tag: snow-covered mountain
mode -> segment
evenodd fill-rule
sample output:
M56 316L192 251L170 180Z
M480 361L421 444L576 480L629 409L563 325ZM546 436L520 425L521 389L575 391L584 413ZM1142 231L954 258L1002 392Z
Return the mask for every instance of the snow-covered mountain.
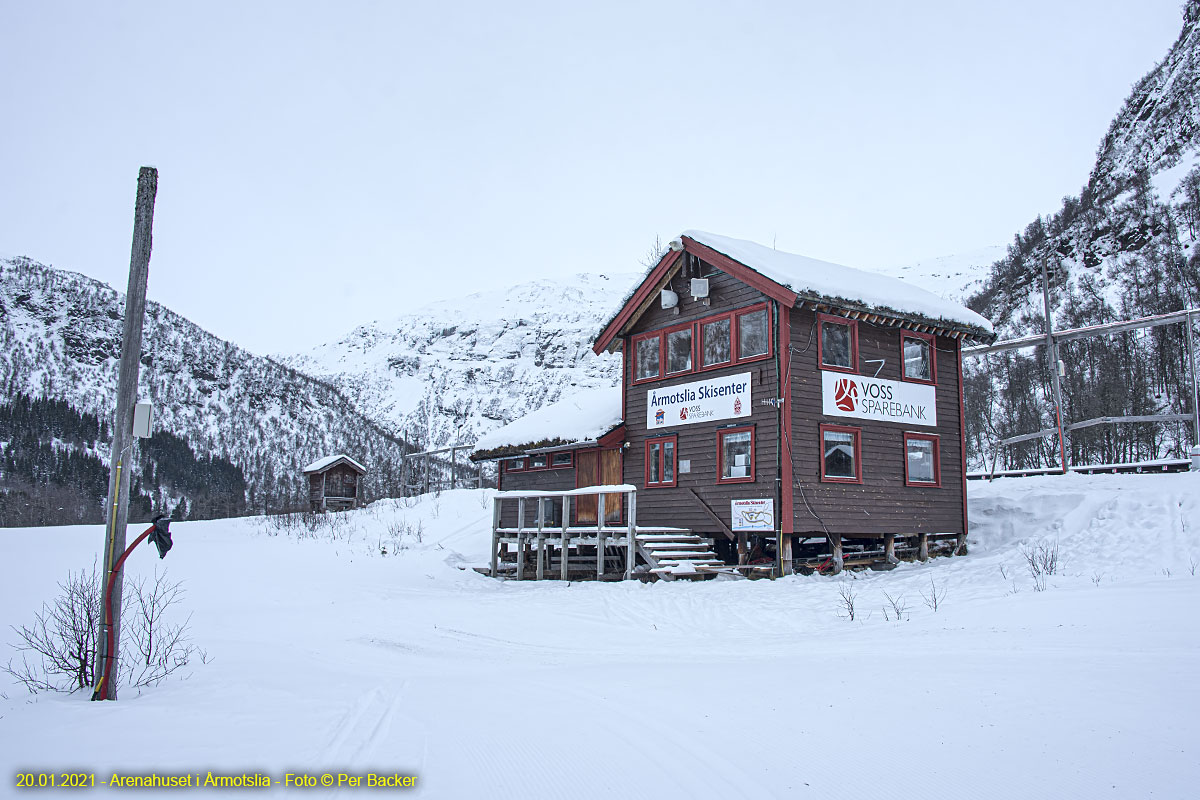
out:
M154 401L156 428L183 438L199 457L226 457L244 472L250 510L296 502L300 495L302 466L321 456L339 452L351 453L370 467L366 489L372 493L389 492L398 481L402 444L395 436L361 415L337 388L270 359L256 356L211 334L159 304L147 303L140 383L142 398ZM63 401L104 421L113 419L124 296L105 284L79 274L48 267L27 258L0 259L0 401L10 401L19 394ZM105 458L108 442L99 442Z
M340 387L361 410L411 440L432 447L475 440L477 436L575 391L614 385L619 380L620 356L596 356L590 349L597 330L641 274L577 274L561 280L543 279L433 304L385 323L373 323L355 329L341 339L282 361Z
M1002 339L1044 331L1044 316L1040 277L1043 262L1051 271L1051 304L1056 328L1077 327L1182 310L1200 305L1200 0L1188 0L1182 31L1165 58L1137 83L1101 141L1093 169L1079 197L1065 197L1062 209L1048 218L1039 217L1016 236L1006 255L995 263L982 289L971 297L968 305L993 321ZM1072 422L1108 416L1189 412L1190 396L1182 325L1141 333L1072 342L1063 348L1065 418ZM970 365L966 381L969 445L976 458L987 456L997 440L1046 428L1052 417L1049 366L1044 355L1029 351ZM1181 423L1108 426L1078 431L1070 439L1074 463L1181 456L1191 435ZM1002 465L1031 466L1055 459L1056 443L1044 440L1001 452Z

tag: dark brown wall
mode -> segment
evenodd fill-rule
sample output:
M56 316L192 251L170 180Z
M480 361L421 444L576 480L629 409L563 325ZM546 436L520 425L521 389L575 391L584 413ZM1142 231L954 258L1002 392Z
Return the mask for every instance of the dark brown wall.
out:
M633 354L629 335L624 339L626 395L626 435L629 446L624 452L624 481L637 487L637 525L687 527L695 532L724 538L724 533L688 490L694 490L727 526L730 525L730 499L776 498L779 411L760 402L779 396L774 343L777 321L771 316L772 357L768 359L645 383L631 384ZM749 417L647 430L647 391L746 372L752 374L752 411ZM763 302L766 298L761 293L706 264L702 273L710 278L710 307L692 299L686 290L687 282L677 277L672 288L680 294L679 315L662 308L657 299L632 330L631 335L672 326ZM754 423L755 427L755 482L717 485L717 428ZM691 473L677 475L677 488L645 488L645 443L651 434L678 433L678 460L691 460Z
M794 531L822 532L822 526L805 505L804 498L831 532L848 536L893 533L962 533L963 505L957 345L954 339L936 337L936 398L937 428L822 415L821 383L814 311L792 310L793 480L803 487L794 493ZM861 427L863 485L821 483L819 429L821 423ZM878 363L865 363L872 359L884 359L878 378L901 381L900 330L876 325L858 321L859 372L873 377ZM905 486L905 455L903 435L906 431L939 434L941 488Z
M520 471L503 473L501 486L504 491L534 491L538 490L557 491L575 489L575 467L571 467ZM516 499L503 502L501 523L501 527L516 527L518 504ZM526 525L536 525L536 516L537 500L531 498L526 501ZM505 462L500 462L502 470Z

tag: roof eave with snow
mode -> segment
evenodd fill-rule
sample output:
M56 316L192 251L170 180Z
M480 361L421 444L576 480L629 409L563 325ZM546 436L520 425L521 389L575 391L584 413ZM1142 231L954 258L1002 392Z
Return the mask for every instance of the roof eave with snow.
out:
M319 459L306 466L303 470L303 474L310 474L323 472L328 470L340 463L345 463L364 475L367 471L365 467L354 459L344 454L338 454Z

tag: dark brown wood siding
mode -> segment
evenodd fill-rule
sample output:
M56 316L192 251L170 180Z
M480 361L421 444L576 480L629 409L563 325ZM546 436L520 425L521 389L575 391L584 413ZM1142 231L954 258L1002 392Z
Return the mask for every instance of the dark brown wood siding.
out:
M531 470L503 473L503 491L536 491L540 490L555 491L575 489L575 467L571 467ZM516 498L503 502L501 522L502 527L516 527L518 504ZM537 502L534 498L526 501L526 525L536 525L536 512ZM506 462L500 461L501 470Z
M936 336L936 428L823 415L821 371L818 362L816 314L810 310L792 310L791 384L793 401L791 450L797 487L793 498L794 531L822 533L822 522L829 531L846 536L877 536L887 533L962 533L964 496L962 482L957 345L953 339ZM821 482L819 428L822 423L861 428L861 484L838 484ZM877 378L901 381L900 329L876 326L861 320L857 322L860 373L872 377L883 360ZM905 431L938 435L940 454L941 488L905 486Z
M623 341L626 390L626 439L629 445L624 452L624 481L637 487L637 525L684 527L701 534L725 539L723 530L705 510L702 502L728 526L731 522L731 499L777 499L779 410L762 402L776 399L779 393L775 349L776 324L773 303L758 291L707 264L703 266L703 275L710 277L710 306L690 297L686 281L676 276L671 287L679 294L678 315L655 302L639 320ZM771 358L675 376L668 379L632 384L632 336L747 307L764 301L772 310L770 330ZM751 416L647 430L647 391L742 373L751 373ZM717 429L752 424L755 430L754 482L718 484ZM645 478L645 444L648 438L664 433L678 435L678 461L691 460L691 473L678 473L676 487L647 489Z

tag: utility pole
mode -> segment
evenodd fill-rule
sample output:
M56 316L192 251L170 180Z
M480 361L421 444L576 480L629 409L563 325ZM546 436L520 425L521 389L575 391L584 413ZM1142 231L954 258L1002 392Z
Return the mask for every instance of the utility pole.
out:
M1062 474L1066 474L1068 470L1065 449L1065 441L1059 368L1059 361L1056 343L1053 334L1053 325L1048 284L1048 274L1044 257L1040 261L1043 294L1048 358L1050 362L1053 395L1060 450Z
M118 393L111 451L103 582L102 586L111 585L111 619L103 610L97 642L96 674L98 678L92 700L116 700L120 633L120 616L123 571L117 561L125 550L131 463L134 440L134 412L136 403L149 261L151 256L153 215L158 175L156 167L142 167L139 172L135 206L134 227L118 382ZM113 647L109 653L107 644L111 627Z

